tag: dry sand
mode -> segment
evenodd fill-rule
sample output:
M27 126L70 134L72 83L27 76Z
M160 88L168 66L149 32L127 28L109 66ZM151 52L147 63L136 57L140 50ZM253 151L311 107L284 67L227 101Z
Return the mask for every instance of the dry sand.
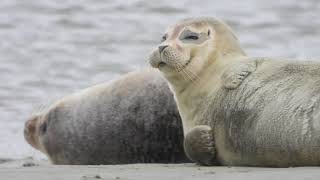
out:
M34 161L32 159L16 161L4 160L0 162L0 180L81 180L95 180L99 179L110 180L192 180L269 180L320 180L320 167L279 168L262 168L240 167L201 167L194 164L143 164L121 165L82 166L59 165L51 165L45 161Z

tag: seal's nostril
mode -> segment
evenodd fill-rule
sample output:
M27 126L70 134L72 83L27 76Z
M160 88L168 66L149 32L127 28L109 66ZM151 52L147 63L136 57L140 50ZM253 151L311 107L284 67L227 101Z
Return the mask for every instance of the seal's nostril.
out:
M160 46L158 47L159 49L160 54L167 46L168 48L168 45L163 45L165 46Z

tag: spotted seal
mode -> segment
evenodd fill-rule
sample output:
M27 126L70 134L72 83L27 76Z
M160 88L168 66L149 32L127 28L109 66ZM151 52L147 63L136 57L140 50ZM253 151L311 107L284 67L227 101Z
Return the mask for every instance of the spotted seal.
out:
M174 101L173 96L164 78L155 70L148 69L129 73L116 80L111 83L105 83L94 86L63 98L52 105L44 112L32 117L26 122L24 134L27 142L35 148L46 154L53 164L117 164L140 163L176 163L189 162L188 158L185 156L183 148L183 132L180 117Z

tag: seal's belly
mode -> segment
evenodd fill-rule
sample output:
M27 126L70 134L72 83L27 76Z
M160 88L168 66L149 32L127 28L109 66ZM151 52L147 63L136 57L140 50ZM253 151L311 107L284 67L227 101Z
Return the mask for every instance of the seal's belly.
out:
M235 132L231 132L234 130L226 131L224 130L216 131L215 136L215 142L218 158L222 164L226 165L245 166L272 166L285 167L292 166L315 165L320 165L320 147L319 134L315 135L316 138L305 138L303 134L303 130L301 129L295 132L288 133L285 129L283 132L266 128L262 131L262 126L254 131L249 129L247 133Z

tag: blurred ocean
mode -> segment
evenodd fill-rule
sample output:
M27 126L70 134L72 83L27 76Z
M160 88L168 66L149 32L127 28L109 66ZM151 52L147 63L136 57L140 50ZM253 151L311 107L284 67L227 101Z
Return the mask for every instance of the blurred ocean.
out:
M45 103L52 99L63 96L95 84L108 81L126 72L148 66L147 61L148 54L152 47L159 42L166 27L180 19L193 16L214 16L224 20L232 26L247 53L252 56L262 56L320 60L320 2L316 0L270 0L266 1L248 0L235 1L231 0L218 1L214 0L121 0L1 0L0 7L0 138L0 158L7 158L16 159L30 157L43 158L40 152L34 151L23 139L23 126L25 121L39 104Z

